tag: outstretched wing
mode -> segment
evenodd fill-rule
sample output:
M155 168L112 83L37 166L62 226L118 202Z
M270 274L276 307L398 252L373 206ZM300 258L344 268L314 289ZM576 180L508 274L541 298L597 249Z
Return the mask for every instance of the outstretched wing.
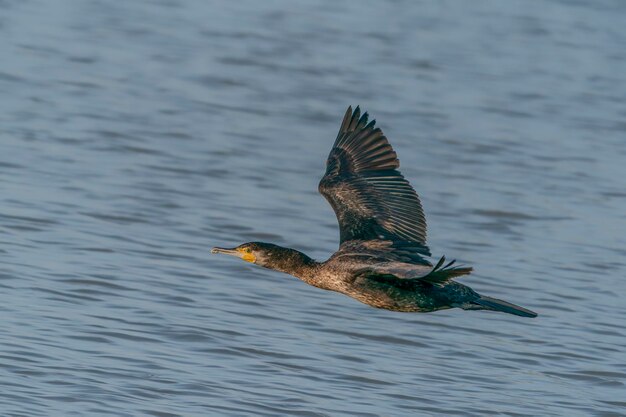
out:
M336 214L339 223L341 244L352 241L384 240L401 243L406 246L412 246L417 253L430 256L430 252L426 244L426 224L422 207L416 192L398 170L399 162L396 154L381 130L375 127L375 119L368 123L368 113L361 114L358 106L354 112L350 106L345 115L336 140L328 158L326 172L319 185L319 191L329 202Z

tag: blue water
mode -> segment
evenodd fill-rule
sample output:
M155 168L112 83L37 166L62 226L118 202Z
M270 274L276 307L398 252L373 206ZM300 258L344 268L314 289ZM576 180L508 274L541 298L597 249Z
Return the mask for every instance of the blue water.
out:
M154 0L123 2L86 1L0 0L0 416L593 416L626 416L626 184L626 4L622 1L299 1L233 2ZM421 195L429 227L429 243L435 256L445 255L475 267L475 274L460 279L477 291L523 305L541 314L533 320L488 312L444 311L432 314L403 314L373 309L344 296L310 287L291 277L211 254L210 248L259 239L293 247L324 260L338 247L335 215L316 189L345 107L359 104L376 118L400 156L402 171Z

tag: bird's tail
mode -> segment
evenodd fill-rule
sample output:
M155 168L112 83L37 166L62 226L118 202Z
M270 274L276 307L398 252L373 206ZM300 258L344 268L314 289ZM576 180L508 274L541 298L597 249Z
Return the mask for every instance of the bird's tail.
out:
M471 305L466 309L488 310L499 311L523 317L530 317L532 318L537 317L537 313L511 303L498 299L486 296L481 296L476 300L472 301Z

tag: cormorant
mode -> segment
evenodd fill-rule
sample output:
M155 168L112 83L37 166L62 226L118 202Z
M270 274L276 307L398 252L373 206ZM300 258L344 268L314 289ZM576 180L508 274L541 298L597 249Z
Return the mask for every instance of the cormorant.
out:
M373 307L404 312L429 312L457 307L466 310L493 310L525 317L537 317L536 313L505 301L482 295L451 279L471 273L472 268L456 266L454 261L446 263L443 255L434 267L426 258L432 255L426 243L426 224L423 210L417 194L409 183L398 170L399 164L396 154L381 130L375 126L375 119L368 123L368 113L361 115L358 105L353 113L351 106L347 109L338 134L328 158L326 172L319 184L319 191L329 202L337 216L340 232L340 247L326 262L318 262L296 250L262 242L249 242L232 249L214 247L211 253L224 253L267 268L290 274L313 286L342 293Z

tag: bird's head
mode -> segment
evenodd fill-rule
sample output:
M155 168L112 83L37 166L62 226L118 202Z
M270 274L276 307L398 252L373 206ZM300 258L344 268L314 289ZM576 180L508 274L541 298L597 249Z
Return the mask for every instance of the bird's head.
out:
M261 242L248 242L231 249L216 247L212 248L211 253L219 253L234 256L242 259L247 262L253 263L262 266L269 267L274 263L272 262L281 248L273 244Z
M275 245L270 243L258 242L248 242L231 249L215 247L210 251L213 253L220 253L234 256L263 267L292 274L296 274L303 268L309 267L315 265L314 261L306 255L296 250Z

